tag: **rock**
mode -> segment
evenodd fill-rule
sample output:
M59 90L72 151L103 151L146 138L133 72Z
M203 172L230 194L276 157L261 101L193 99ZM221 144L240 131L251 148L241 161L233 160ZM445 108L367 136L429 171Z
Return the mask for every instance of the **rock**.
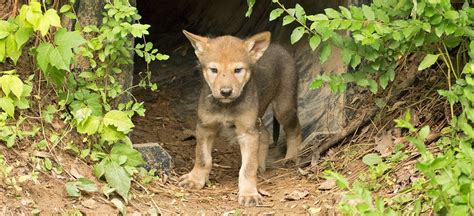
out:
M171 173L172 165L172 158L168 152L157 143L144 143L140 144L134 144L134 148L141 152L146 163L145 168L145 169L149 170L154 168L155 169L159 172L161 172L169 176Z
M81 205L87 208L92 209L96 209L97 207L97 202L92 198L85 200L81 202Z
M301 199L309 195L309 191L307 190L302 190L304 191L298 190L296 190L290 193L286 193L284 199L281 201L296 201Z
M328 190L333 189L336 185L336 181L332 179L329 179L327 180L320 184L321 185L317 188L320 190Z

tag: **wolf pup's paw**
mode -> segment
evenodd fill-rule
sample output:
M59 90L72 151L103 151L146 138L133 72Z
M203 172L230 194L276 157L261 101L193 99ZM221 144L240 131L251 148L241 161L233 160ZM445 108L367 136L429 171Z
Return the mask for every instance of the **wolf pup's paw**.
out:
M259 195L258 192L255 194L239 194L238 200L239 204L245 207L252 207L258 205L259 205L262 203L262 199L260 193Z
M192 189L201 189L203 188L205 184L205 180L201 180L193 175L191 172L180 177L178 185L181 187Z

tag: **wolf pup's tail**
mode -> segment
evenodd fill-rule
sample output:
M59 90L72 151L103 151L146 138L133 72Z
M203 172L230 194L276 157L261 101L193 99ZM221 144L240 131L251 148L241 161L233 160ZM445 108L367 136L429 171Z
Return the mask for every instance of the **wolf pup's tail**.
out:
M275 147L278 141L280 130L280 125L278 121L275 117L274 115L273 120L273 139Z

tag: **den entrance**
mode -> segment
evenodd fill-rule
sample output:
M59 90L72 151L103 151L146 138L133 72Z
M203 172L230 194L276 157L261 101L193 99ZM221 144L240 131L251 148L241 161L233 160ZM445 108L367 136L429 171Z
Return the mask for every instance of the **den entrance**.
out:
M281 21L273 22L268 21L269 14L273 8L269 1L257 1L252 17L246 18L247 5L245 1L236 0L226 1L191 1L187 0L165 1L153 1L137 0L137 6L144 22L151 24L149 40L159 47L160 52L170 55L170 60L151 63L152 81L158 84L158 91L154 92L141 90L134 91L134 96L144 102L147 110L146 117L139 117L134 120L136 125L132 137L133 143L157 143L171 156L173 165L169 173L169 181L173 187L170 191L170 196L162 204L171 210L196 209L206 209L221 212L238 208L237 197L237 181L240 164L240 149L232 137L221 136L213 148L213 169L210 176L210 185L199 191L183 190L176 186L176 178L192 170L196 142L194 131L197 119L197 102L202 82L194 50L182 33L183 29L199 35L209 36L232 35L244 38L262 31L272 31L272 42L281 44L291 51L297 61L297 70L300 77L298 106L304 141L302 149L308 149L322 137L339 132L343 125L344 97L331 94L327 89L309 90L309 84L315 76L323 71L331 71L340 73L345 71L337 51L333 52L332 62L322 66L318 63L317 52L312 52L305 42L290 46L289 35L293 27L281 27ZM314 198L322 195L307 178L303 177L296 167L288 168L272 166L271 162L284 157L285 143L284 135L280 136L279 143L271 147L269 153L269 167L264 175L259 177L259 186L264 196L265 206L256 208L258 213L277 209L281 212L294 213L307 211L300 206L311 204ZM343 1L334 1L322 3L311 1L297 1L310 12L318 12L325 8L343 5ZM145 63L135 58L135 82L146 68ZM292 193L313 197L295 202L285 202L285 197ZM311 154L301 154L301 165L311 162ZM271 112L263 119L267 127L271 127ZM286 1L287 5L294 5L296 1ZM333 202L330 197L327 202Z

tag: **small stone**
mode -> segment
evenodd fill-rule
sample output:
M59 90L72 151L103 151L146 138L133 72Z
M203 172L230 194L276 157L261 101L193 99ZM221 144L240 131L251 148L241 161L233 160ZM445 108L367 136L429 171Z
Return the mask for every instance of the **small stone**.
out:
M329 179L320 184L320 187L319 185L318 189L323 190L329 190L335 187L336 185L336 181L333 179Z
M309 191L305 190L301 191L300 190L296 190L290 193L285 195L284 200L290 201L294 201L299 200L307 196L308 194L309 196Z
M97 203L94 199L90 198L90 199L85 200L81 202L81 206L82 205L87 208L91 209L95 209L97 207Z
M172 158L168 152L157 143L145 143L141 144L134 144L134 148L142 153L143 159L145 160L146 164L144 167L149 170L149 169L153 169L153 168L160 172L160 171L167 175L171 175L172 163Z
M275 215L275 211L270 211L272 212L266 212L262 213L262 216L271 216Z

